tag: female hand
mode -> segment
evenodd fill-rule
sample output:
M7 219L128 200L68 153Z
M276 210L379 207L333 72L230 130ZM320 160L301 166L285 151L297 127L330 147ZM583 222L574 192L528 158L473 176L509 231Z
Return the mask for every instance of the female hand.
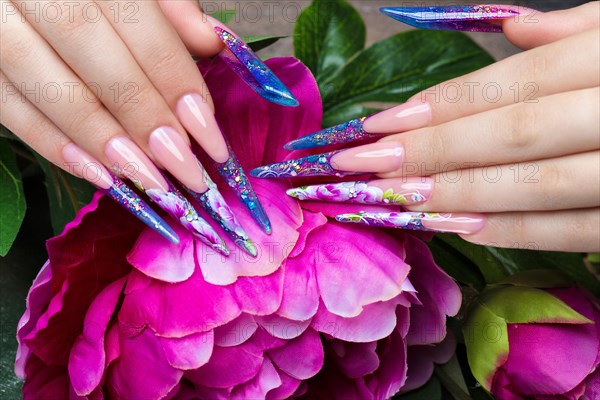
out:
M228 253L226 246L215 231L199 217L193 207L160 172L157 166L167 170L186 187L189 191L242 248L251 253L257 252L237 222L222 218L213 201L220 195L190 149L189 132L220 169L229 162L244 175L239 164L235 164L214 117L214 108L207 88L190 53L204 57L217 55L225 49L224 42L214 30L218 22L203 14L196 0L128 1L16 1L0 0L1 17L0 78L2 89L2 110L0 122L52 163L99 186L172 241L177 241L176 235L168 226L104 168L109 166L116 174L129 178L170 214L217 251ZM268 232L268 219L259 205L253 214ZM144 214L137 213L136 204L144 205Z
M412 213L396 212L386 213L376 212L339 215L337 220L373 225L455 232L470 242L492 246L571 251L600 251L600 38L599 25L600 3L594 2L571 10L543 13L520 9L518 14L502 21L503 33L516 45L528 50L467 75L437 85L416 95L403 105L302 138L288 144L289 149L302 149L388 135L376 143L255 169L252 174L265 177L273 176L344 175L369 172L379 174L382 180L303 187L289 190L289 194L304 200L344 201L365 204L405 204Z

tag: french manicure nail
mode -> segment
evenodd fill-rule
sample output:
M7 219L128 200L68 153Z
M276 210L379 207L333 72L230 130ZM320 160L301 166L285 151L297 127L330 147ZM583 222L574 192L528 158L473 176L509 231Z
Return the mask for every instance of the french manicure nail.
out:
M462 214L440 213L404 212L378 213L362 212L351 214L340 214L335 217L337 221L347 223L356 223L370 226L398 228L412 230L442 232L462 234L473 234L479 232L485 225L485 216L477 214Z
M64 147L62 152L64 160L67 162L68 169L75 175L86 180L100 188L108 196L141 221L171 242L176 244L179 243L179 238L172 228L145 202L121 180L109 173L105 167L87 153L73 143L70 143Z
M222 228L232 239L236 245L254 257L257 257L257 248L239 222L219 191L216 185L206 173L204 179L209 189L201 193L196 192L188 188L190 194L214 220L218 222Z
M502 27L498 20L514 17L520 14L518 8L513 6L491 5L451 5L446 6L406 7L385 7L380 9L381 12L390 17L399 21L418 28L436 30L450 30L480 32L502 32Z
M235 154L230 149L230 157L225 163L214 163L218 171L248 210L253 218L265 233L271 234L272 230L272 225L263 207L250 182Z
M298 106L298 101L291 92L250 48L241 39L219 26L214 26L215 31L219 37L224 43L227 49L218 54L228 66L243 80L262 97L272 102L285 106Z
M300 200L305 200L356 203L360 204L403 205L416 204L426 202L429 198L432 192L433 186L433 178L399 178L397 179L391 179L368 181L346 182L307 186L289 189L287 194Z
M363 173L381 173L394 171L402 165L404 153L402 145L396 142L380 142L354 148L313 155L294 160L285 161L256 168L250 172L253 177L266 178L309 177L316 176L334 176L341 177Z
M397 133L428 126L431 121L431 108L429 103L416 100L412 100L408 102L372 115L368 117L363 117L295 139L284 146L288 150L308 149L335 144L354 142L377 137L383 134Z
M159 206L202 241L214 249L226 255L230 254L226 245L216 232L197 212L191 204L160 172L152 163L148 157L129 138L119 137L111 140L107 143L105 151L108 158L113 164L113 169L117 174L127 176L139 189L143 191Z

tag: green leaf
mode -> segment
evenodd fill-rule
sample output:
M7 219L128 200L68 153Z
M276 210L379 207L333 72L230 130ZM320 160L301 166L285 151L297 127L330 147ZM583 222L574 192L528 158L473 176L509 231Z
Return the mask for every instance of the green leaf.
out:
M452 247L478 266L487 283L490 284L502 282L505 278L523 271L545 269L559 271L578 284L588 289L596 296L600 296L600 281L585 267L582 255L578 253L566 253L531 250L505 249L471 244L456 235L440 234L435 236Z
M501 281L502 284L510 284L516 286L523 286L537 288L549 288L568 287L574 284L562 273L558 271L539 269L537 270L532 270L521 272L515 275L513 275Z
M497 368L505 362L508 355L509 349L507 326L505 320L497 315L484 305L478 304L472 311L463 327L463 332L467 349L467 357L472 373L479 383L489 391L491 388L493 377Z
M0 124L0 138L11 139L9 140L19 141L18 137L7 128L4 126Z
M233 18L236 14L236 10L229 10L225 8L210 14L210 16L216 19L225 24L228 24Z
M352 56L364 48L366 37L366 30L365 25L359 13L345 0L315 0L300 15L294 29L294 44L295 56L303 62L311 70L318 81L327 77L344 65Z
M21 175L16 163L16 158L11 148L5 139L1 139L0 142L0 256L4 257L10 249L19 231L25 215L26 206L25 197L21 180Z
M372 114L382 110L378 109L372 108L357 104L351 104L344 107L337 108L335 113L326 113L323 115L322 124L323 128L327 128L350 120L360 116L364 116Z
M554 323L583 324L594 323L592 321L577 312L561 300L548 292L543 290L534 288L517 286L501 286L497 287L493 287L482 293L481 300L489 310L509 323Z
M96 189L90 184L84 180L75 177L62 170L44 159L36 153L35 155L39 162L42 169L46 175L46 185L50 206L50 213L53 229L55 234L60 234L64 228L66 224L72 220L79 209L90 201Z
M439 380L444 388L457 400L470 400L469 390L467 386L459 363L456 354L445 364L435 366L435 375Z
M288 36L245 36L241 38L252 50L256 52L269 46L273 44L279 40Z
M589 253L587 257L589 261L589 262L594 263L600 263L600 253Z
M432 252L434 259L439 266L454 279L461 283L472 287L478 291L482 291L486 284L484 277L476 264L463 254L436 236L427 244Z
M436 377L432 377L425 385L420 388L416 389L405 394L399 395L393 397L394 400L437 400L442 399L442 394L441 385L439 381Z
M357 54L343 67L319 82L326 114L336 114L353 104L368 102L385 102L396 103L403 102L416 93L448 79L462 75L492 63L494 59L467 36L459 32L410 30L393 36L379 42Z

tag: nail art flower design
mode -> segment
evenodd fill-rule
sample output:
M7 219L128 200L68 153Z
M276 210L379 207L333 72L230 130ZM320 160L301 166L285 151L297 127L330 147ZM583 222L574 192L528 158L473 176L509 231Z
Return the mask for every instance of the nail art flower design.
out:
M191 204L173 185L169 183L170 188L167 193L159 189L150 189L146 190L146 194L158 205L173 217L180 221L181 224L192 232L204 242L216 250L226 255L230 253L226 245L217 233L204 219L199 216L194 208Z
M357 173L339 171L331 165L331 158L340 151L331 152L313 155L293 160L286 161L263 166L254 169L249 173L253 176L261 178L281 178L292 177L315 176L333 176L342 177Z
M445 220L449 219L449 215L436 213L402 212L380 213L360 212L356 213L343 214L336 216L336 220L340 222L351 223L358 223L370 226L391 227L422 231L430 231L423 224L423 219L432 220Z
M365 204L379 204L402 205L418 203L425 201L425 197L417 190L409 193L395 193L393 189L382 190L380 187L371 185L368 182L362 181L356 182L346 182L306 186L287 190L287 194L301 200L311 200L337 202L343 202Z

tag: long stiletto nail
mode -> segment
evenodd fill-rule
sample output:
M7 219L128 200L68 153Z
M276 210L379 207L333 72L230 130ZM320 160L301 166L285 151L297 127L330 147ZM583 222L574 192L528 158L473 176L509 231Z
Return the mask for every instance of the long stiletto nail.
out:
M335 217L337 221L347 223L356 223L370 226L398 228L411 230L444 232L462 234L473 234L479 232L485 226L485 219L483 215L473 214L429 213L411 212L373 213L365 212L360 212L353 214L340 214Z
M521 13L513 6L489 5L456 5L450 6L408 7L384 7L379 10L389 17L418 28L436 30L452 30L476 32L502 32L502 28L500 20L517 16Z
M108 142L105 151L108 158L113 164L112 169L119 175L125 176L135 184L138 188L146 193L154 202L206 244L225 255L230 254L226 245L217 233L197 212L191 204L159 171L139 148L129 138L119 137Z
M227 64L234 71L251 87L260 95L264 98L272 102L285 106L298 106L298 101L291 92L275 75L263 62L241 39L219 26L215 26L214 29L218 36L224 43L227 49L218 54Z
M216 168L228 184L231 187L248 210L253 218L263 230L266 234L271 234L272 230L271 223L249 180L235 154L230 149L230 157L225 163L215 163Z
M287 194L300 200L305 200L356 203L360 204L403 205L416 204L426 202L429 198L432 192L433 186L433 179L429 178L400 178L396 179L377 180L366 182L362 181L356 182L346 182L298 187L287 190Z
M249 237L218 190L217 187L207 174L205 174L205 180L209 189L202 193L196 192L188 188L188 192L192 195L209 215L220 224L220 225L238 246L254 257L257 257L257 249L255 245Z
M396 133L424 127L430 124L431 118L431 106L426 102L414 100L372 115L352 120L345 123L304 136L287 143L284 147L289 150L308 149L335 144L354 142L377 137L383 134Z
M108 196L148 226L173 243L179 243L179 238L172 228L145 202L121 180L108 172L105 167L83 150L72 142L64 147L62 153L65 160L68 164L70 171L75 175L93 184L102 190Z
M281 162L259 167L249 172L251 175L261 178L279 178L298 177L331 176L341 177L365 173L381 173L394 171L402 165L404 150L400 143L393 142L380 142L349 149L336 151L309 156L298 159Z
M185 128L202 147L214 162L215 167L248 210L252 217L265 233L271 234L271 223L242 167L232 150L228 145L211 109L203 98L195 92L182 97L177 104L177 116Z
M178 132L169 127L160 127L152 132L149 139L149 145L153 153L162 164L185 186L187 190L226 232L238 246L253 256L257 254L256 248L226 202L189 147Z

